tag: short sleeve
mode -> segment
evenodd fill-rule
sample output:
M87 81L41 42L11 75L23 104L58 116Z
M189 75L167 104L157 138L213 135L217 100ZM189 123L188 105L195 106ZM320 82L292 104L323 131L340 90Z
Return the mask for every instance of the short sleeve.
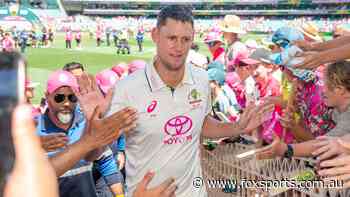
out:
M120 81L119 83L118 81L113 90L113 95L109 110L106 112L105 117L108 117L124 108L128 106L128 97L122 86L123 81Z

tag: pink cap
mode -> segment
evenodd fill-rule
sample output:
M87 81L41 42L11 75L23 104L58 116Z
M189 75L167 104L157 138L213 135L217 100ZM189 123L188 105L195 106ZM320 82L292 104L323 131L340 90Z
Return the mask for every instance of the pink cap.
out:
M118 76L114 71L107 69L100 72L95 76L97 85L98 85L104 94L107 94L108 90L114 86L118 79Z
M220 37L222 37L220 32L219 32L211 31L213 32L209 32L206 36L204 40L205 43L213 42L214 41L218 41L223 43L222 38Z
M242 51L238 51L238 53L234 61L235 65L238 65L240 61L241 62L242 62L248 65L252 65L260 63L259 61L249 58L250 53L249 52L248 50L240 50Z
M129 62L128 68L129 66L128 71L129 75L130 74L136 71L137 70L142 69L146 67L146 62L143 60L136 60L132 61L130 64Z
M124 73L125 71L125 67L123 67L118 64L118 65L112 67L111 70L119 76L117 77L121 77Z
M65 86L71 87L73 91L78 91L79 86L75 77L74 76L74 75L67 71L59 70L57 71L56 71L49 76L47 83L47 92L50 94L57 90L59 88Z
M215 26L210 29L211 32L215 32L220 33L221 31L220 27L219 26Z

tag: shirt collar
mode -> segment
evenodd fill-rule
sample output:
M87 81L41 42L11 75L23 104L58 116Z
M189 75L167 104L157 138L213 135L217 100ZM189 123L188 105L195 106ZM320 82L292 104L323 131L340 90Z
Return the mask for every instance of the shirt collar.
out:
M168 86L163 82L155 68L154 63L155 61L153 60L152 62L146 65L145 70L146 79L151 91L151 92L159 90ZM193 75L192 65L190 64L185 64L185 71L183 79L179 86L184 85L182 84L194 85L195 83Z

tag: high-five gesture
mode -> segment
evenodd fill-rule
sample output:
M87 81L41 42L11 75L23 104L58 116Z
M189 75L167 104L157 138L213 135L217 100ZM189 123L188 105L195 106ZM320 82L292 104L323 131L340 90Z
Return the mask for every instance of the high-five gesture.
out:
M274 107L274 105L272 104L268 104L257 106L256 106L252 104L248 106L241 116L238 124L240 125L238 126L246 132L249 133L251 132L258 127L264 122L266 121L266 119L271 112L273 111Z
M92 75L84 74L78 78L79 90L79 91L74 92L77 97L79 101L79 103L83 111L87 118L88 119L90 119L94 110L98 105L99 107L99 116L102 116L107 110L108 109L111 102L113 91L112 93L112 89L108 92L106 96L103 95L101 91L98 87L96 83L95 79Z

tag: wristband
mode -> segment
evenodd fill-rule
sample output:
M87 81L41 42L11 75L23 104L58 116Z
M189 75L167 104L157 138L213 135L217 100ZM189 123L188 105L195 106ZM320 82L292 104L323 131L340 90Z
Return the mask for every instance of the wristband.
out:
M288 158L292 158L294 154L294 150L292 146L293 145L287 144L287 150L284 154L284 157Z

